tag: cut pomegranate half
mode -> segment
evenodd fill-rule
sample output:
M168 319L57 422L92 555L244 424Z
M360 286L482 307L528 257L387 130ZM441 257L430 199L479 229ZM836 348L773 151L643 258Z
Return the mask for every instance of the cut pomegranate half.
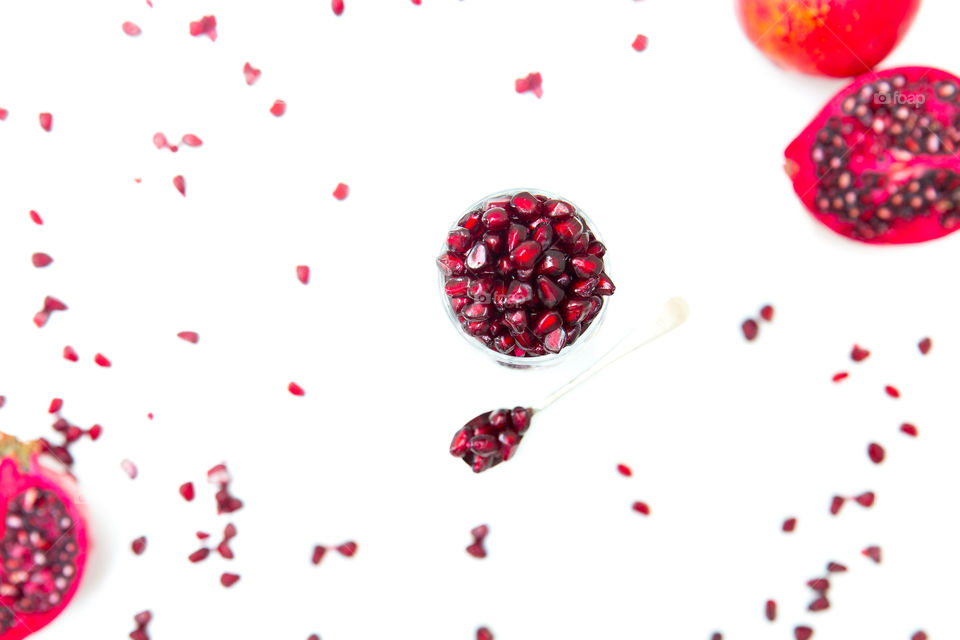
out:
M935 68L904 67L863 75L836 95L787 149L785 168L800 199L817 220L839 234L865 243L890 244L917 243L939 238L960 228L960 102L960 78Z

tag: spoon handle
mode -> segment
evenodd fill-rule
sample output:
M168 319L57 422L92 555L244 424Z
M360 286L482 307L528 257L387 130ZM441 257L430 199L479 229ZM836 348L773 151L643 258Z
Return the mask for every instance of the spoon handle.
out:
M634 331L630 333L593 364L549 395L538 407L534 408L534 412L538 413L547 408L574 388L592 377L608 366L680 326L687 318L689 314L689 308L685 300L679 297L674 297L666 302L651 333L644 335L639 341Z

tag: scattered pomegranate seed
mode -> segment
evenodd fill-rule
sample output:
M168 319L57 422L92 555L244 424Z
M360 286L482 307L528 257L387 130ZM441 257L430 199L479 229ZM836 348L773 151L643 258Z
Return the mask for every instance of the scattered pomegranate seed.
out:
M73 362L77 362L79 358L77 352L69 345L64 347L63 352L63 358Z
M794 635L796 640L809 640L813 635L813 629L809 627L805 626L798 626L794 628Z
M336 547L337 551L346 557L350 557L354 556L357 551L358 547L356 543L351 540Z
M94 360L96 364L102 367L107 368L111 367L112 365L111 361L103 355L98 352L95 356Z
M0 121L5 121L9 113L8 109L0 108Z
M765 615L768 620L772 622L776 620L777 606L775 601L771 599L766 601L765 606Z
M900 430L904 433L912 437L918 437L918 430L916 426L909 423L905 423L900 426Z
M191 331L182 331L177 334L178 337L183 340L195 344L197 344L199 340L199 336L198 333Z
M138 36L141 34L141 30L138 25L128 21L122 24L122 28L124 33L130 36Z
M880 464L885 459L885 450L880 444L874 443L870 443L867 450L870 460L875 464Z
M173 184L178 191L185 197L185 190L186 190L184 177L182 175L178 175L173 178Z
M841 573L847 571L847 567L839 563L834 562L830 561L827 566L827 571L831 573Z
M162 149L168 147L168 142L164 134L160 132L154 134L152 139L153 143L158 149Z
M756 321L752 319L747 319L742 323L741 327L744 337L749 341L755 340L758 334L759 327Z
M196 532L196 537L200 540L204 540L209 538L210 534L205 532L199 531Z
M415 5L420 6L421 4L421 0L412 0L412 3Z
M300 265L296 267L297 279L303 284L308 284L310 275L310 270L309 266L304 265Z
M845 498L838 496L834 496L831 501L830 512L833 515L837 515L841 509L845 502Z
M0 408L1 408L5 405L6 401L6 400L5 396L1 395L0 396Z
M711 635L711 640L723 640L723 638L722 633L718 632L716 632Z
M828 579L824 578L816 578L807 581L806 585L813 590L819 593L824 593L830 588L830 584Z
M325 546L321 545L316 545L313 550L312 554L311 561L314 565L319 565L325 554L327 550Z
M343 0L332 0L331 6L334 14L338 16L342 15L344 8L344 4Z
M774 307L770 305L766 305L761 308L760 313L762 319L769 322L773 320L774 314Z
M154 414L151 412L147 414L147 416L149 420L153 420L154 418Z
M918 348L922 355L927 355L932 347L932 340L928 337L924 337L918 344Z
M867 491L859 495L854 498L855 501L862 506L867 507L872 507L875 502L876 497L875 493L871 491Z
M193 147L200 147L203 143L201 139L195 135L191 134L185 134L182 138L182 143L188 146Z
M29 213L31 219L35 224L40 225L44 224L42 219L38 212L34 210L30 210Z
M782 529L785 532L792 532L795 530L797 523L797 519L794 517L792 517L787 519L783 522Z
M138 470L135 464L131 460L125 459L121 462L121 466L123 470L131 479L135 479L138 474Z
M828 600L824 597L820 597L809 604L808 609L813 612L821 611L827 609L830 605Z
M288 389L290 393L296 396L304 396L305 392L298 384L294 382L289 382Z
M64 311L68 309L67 305L61 301L51 296L46 296L44 302L44 309L50 311Z
M893 398L899 398L900 394L899 390L895 387L891 385L888 385L884 388L887 395Z
M310 634L312 635L308 636L307 640L321 640L319 635L317 634Z
M492 632L486 627L479 627L476 632L476 640L494 640L494 636Z
M52 414L56 413L60 411L63 405L62 399L58 398L54 398L51 402L48 409L48 413Z
M131 545L133 553L136 555L141 555L145 551L147 542L146 537L142 536L134 540Z
M850 355L851 359L855 362L860 362L866 359L870 355L870 351L866 349L861 348L860 346L855 344L852 350Z
M650 515L650 508L645 502L639 501L633 502L632 509L641 514L646 516Z
M45 267L52 263L53 261L52 257L45 253L38 252L31 255L31 260L34 267L40 268Z
M928 636L925 631L920 630L922 631L918 631L911 636L911 640L928 640Z
M875 562L879 564L881 561L881 548L878 546L869 546L861 551L862 555L869 558Z
M218 553L225 559L229 560L234 558L234 554L232 550L229 546L229 538L226 538L218 544L217 549Z
M489 527L486 525L480 525L471 529L471 534L473 537L473 543L466 547L467 553L476 558L481 559L487 557L487 552L483 544L485 539L489 533Z
M185 500L189 502L193 500L195 496L195 490L194 486L192 482L186 482L179 487L179 493Z
M529 73L525 78L517 79L515 82L515 89L517 93L532 92L538 99L542 97L543 93L542 88L542 75L538 72Z
M103 430L102 426L98 424L94 424L88 431L87 433L91 440L94 441L98 440L101 435Z
M228 573L226 572L221 575L220 581L223 586L227 588L231 587L239 581L240 577L239 575L232 573Z
M222 485L230 483L232 479L226 467L226 465L221 463L211 468L207 473L207 477L208 483Z
M642 34L638 34L635 39L632 45L634 50L640 52L644 51L647 47L648 43L648 38Z
M252 86L259 78L261 74L261 70L255 68L248 62L246 62L243 70L246 82L248 86Z
M210 38L210 40L215 42L217 38L217 33L216 29L217 23L215 15L203 16L200 20L190 22L189 29L190 35L196 37L206 35Z
M617 471L622 475L628 477L632 477L632 471L630 467L625 464L617 464Z
M349 186L343 183L338 183L338 184L333 192L333 196L337 199L342 201L342 200L346 199L349 193Z
M193 563L197 563L207 559L210 554L210 549L204 547L199 549L188 556L189 561Z
M139 613L134 616L134 619L137 626L135 630L128 635L132 640L150 640L149 636L147 632L147 627L152 618L151 612L147 610Z
M285 101L277 99L273 104L270 109L270 113L276 117L279 117L285 114L286 110L286 105Z
M49 113L39 113L39 121L41 128L48 132L52 130L52 115Z
M832 377L832 381L836 383L841 381L845 379L849 376L849 372L839 372Z

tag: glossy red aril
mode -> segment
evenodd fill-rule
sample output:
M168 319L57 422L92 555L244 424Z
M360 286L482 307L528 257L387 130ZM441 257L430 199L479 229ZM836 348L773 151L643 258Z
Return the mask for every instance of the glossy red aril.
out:
M0 639L5 640L20 640L52 622L69 604L81 582L89 547L86 518L80 506L78 490L72 477L41 465L39 458L41 446L38 442L22 443L10 436L0 434L0 506L3 512L0 522Z
M938 69L904 66L862 76L835 96L787 149L785 167L802 202L817 220L837 233L862 242L882 244L919 243L944 236L960 228L960 86L960 78Z
M511 458L522 440L523 434L528 428L533 411L528 408L517 407L512 410L508 409L501 409L481 414L469 421L456 433L450 446L451 455L462 458L477 474Z

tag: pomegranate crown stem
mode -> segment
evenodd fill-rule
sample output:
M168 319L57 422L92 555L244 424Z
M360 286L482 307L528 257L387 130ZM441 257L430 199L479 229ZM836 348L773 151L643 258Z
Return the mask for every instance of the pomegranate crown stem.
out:
M38 441L23 442L19 441L16 437L0 432L0 460L7 458L12 458L17 461L21 469L29 469L32 457L40 452L40 446Z

